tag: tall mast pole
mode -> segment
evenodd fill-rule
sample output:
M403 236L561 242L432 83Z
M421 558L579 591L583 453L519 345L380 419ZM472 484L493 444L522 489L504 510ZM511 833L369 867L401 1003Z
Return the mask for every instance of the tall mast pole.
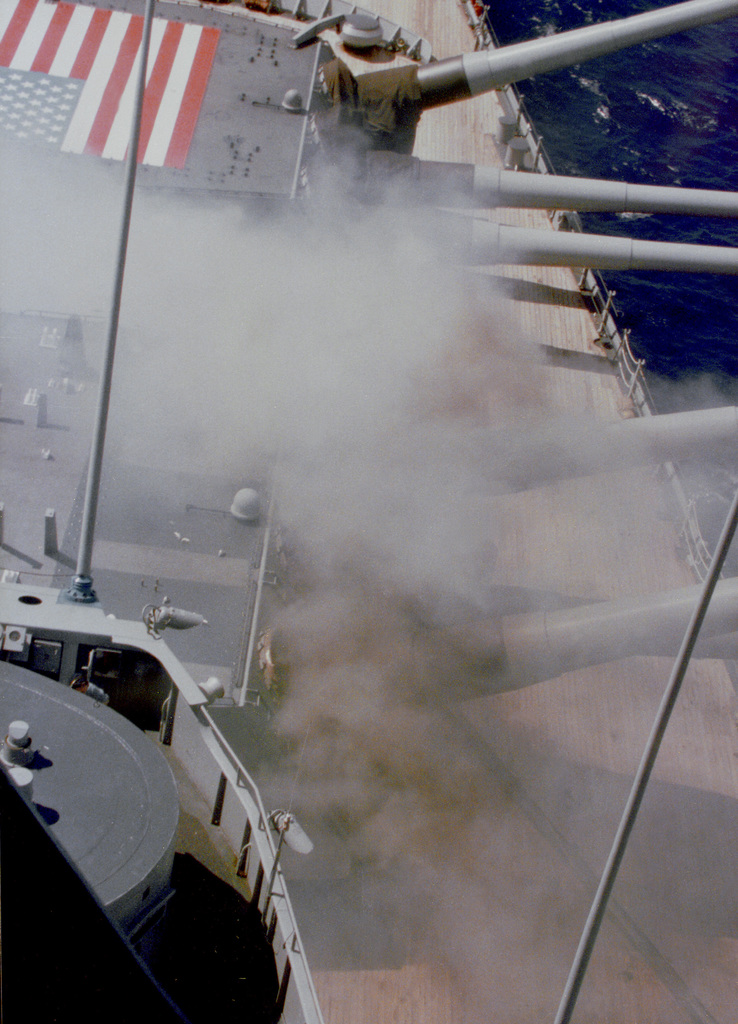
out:
M65 595L67 600L89 603L97 601L91 573L92 553L110 398L110 393L117 336L132 207L135 184L143 104L155 0L146 0L139 67L134 106L134 114L127 156L124 204L119 237L115 275L99 394L91 445L82 521L75 576Z

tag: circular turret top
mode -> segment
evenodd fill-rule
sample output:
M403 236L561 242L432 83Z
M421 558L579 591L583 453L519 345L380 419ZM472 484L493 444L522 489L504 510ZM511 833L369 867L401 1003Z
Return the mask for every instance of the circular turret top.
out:
M147 901L168 888L179 814L178 794L170 767L151 739L116 712L83 694L10 663L0 663L0 731L17 733L22 723L33 737L33 757L25 767L31 777L33 804L105 907L123 927L139 916Z

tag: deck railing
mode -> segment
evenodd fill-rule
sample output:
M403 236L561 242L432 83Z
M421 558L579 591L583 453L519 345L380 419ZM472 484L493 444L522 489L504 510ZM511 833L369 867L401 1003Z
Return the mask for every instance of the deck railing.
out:
M276 848L266 811L256 784L212 719L206 706L194 707L180 697L171 708L165 730L173 751L198 780L198 788L211 807L211 824L219 827L234 852L234 872L247 882L253 905L258 908L263 920L267 938L273 950L279 983L277 1006L281 1019L298 1024L324 1024L293 908L279 863L275 868Z

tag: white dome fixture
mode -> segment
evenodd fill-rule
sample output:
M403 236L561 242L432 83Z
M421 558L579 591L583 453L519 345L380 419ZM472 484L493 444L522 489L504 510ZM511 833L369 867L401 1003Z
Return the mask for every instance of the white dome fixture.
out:
M286 91L282 103L282 108L291 113L303 113L303 103L301 94L298 90L291 88Z
M359 13L355 13L346 16L343 23L340 34L341 41L345 46L355 49L368 49L382 42L383 35L379 19L374 15Z
M231 514L238 520L244 522L254 522L258 521L260 514L260 501L258 493L254 490L250 488L242 488L236 494L230 509Z

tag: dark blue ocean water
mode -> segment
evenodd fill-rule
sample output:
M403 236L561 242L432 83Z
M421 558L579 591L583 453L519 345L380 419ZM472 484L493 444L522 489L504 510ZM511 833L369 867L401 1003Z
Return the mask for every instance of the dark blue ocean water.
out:
M738 190L738 18L648 43L587 63L519 83L519 88L557 172L647 183ZM702 274L606 273L605 279L616 292L620 327L630 328L634 353L645 358L659 411L710 404L738 403L738 278ZM493 27L502 45L641 12L657 5L639 0L593 0L585 5L574 0L491 0L488 6ZM584 230L643 238L738 246L738 221L659 216L622 217L610 214L586 216Z

